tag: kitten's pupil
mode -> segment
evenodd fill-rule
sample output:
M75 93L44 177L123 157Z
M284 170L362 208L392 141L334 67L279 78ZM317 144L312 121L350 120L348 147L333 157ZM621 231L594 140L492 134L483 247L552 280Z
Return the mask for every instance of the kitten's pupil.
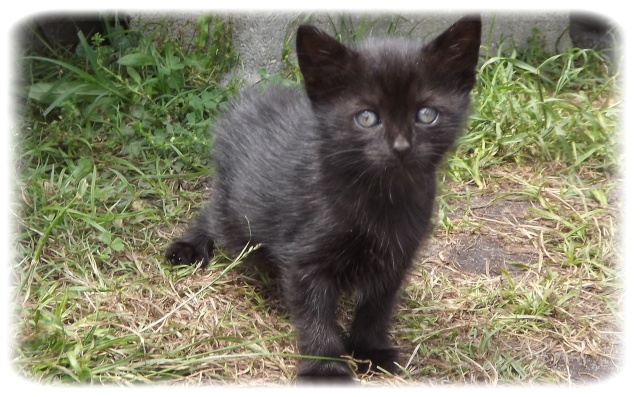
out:
M355 120L358 125L364 128L369 128L374 126L379 123L379 119L378 115L374 112L369 110L365 110L355 115Z
M435 109L427 107L425 107L420 109L417 113L416 118L417 122L425 124L433 124L437 121L438 117L438 111Z

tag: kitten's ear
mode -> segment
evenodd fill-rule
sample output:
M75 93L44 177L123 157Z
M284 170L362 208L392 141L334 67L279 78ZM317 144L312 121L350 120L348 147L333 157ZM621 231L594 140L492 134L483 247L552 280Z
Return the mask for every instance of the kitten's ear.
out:
M356 54L343 45L337 40L321 30L311 25L302 25L297 29L296 50L299 64L307 93L312 102L316 102L328 99L342 90L348 81L348 77L353 71Z
M468 15L459 20L423 48L423 53L428 65L437 65L443 79L447 80L451 88L465 92L469 92L475 84L475 71L478 61L481 38L481 21L479 15Z

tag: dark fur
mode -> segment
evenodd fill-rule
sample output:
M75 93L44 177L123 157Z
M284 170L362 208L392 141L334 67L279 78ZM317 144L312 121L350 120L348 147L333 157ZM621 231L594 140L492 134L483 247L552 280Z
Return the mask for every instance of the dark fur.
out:
M436 192L435 169L464 124L473 85L480 41L480 21L476 16L462 19L426 46L404 39L377 39L346 47L313 26L300 26L297 37L297 52L306 90L273 86L265 92L247 91L233 105L230 112L216 123L213 161L216 169L210 200L181 239L170 245L165 255L173 263L207 263L214 245L230 252L239 252L248 244L262 244L263 258L280 270L283 292L297 332L299 353L312 356L339 357L347 353L390 371L396 370L397 354L387 339L396 294L419 246L428 231ZM349 379L353 374L342 361L301 359L298 377ZM351 293L355 299L355 315L345 342L340 338L334 314L340 292ZM381 123L365 130L354 121L354 114L366 109L377 111ZM416 112L425 105L439 110L439 118L434 126L416 123Z

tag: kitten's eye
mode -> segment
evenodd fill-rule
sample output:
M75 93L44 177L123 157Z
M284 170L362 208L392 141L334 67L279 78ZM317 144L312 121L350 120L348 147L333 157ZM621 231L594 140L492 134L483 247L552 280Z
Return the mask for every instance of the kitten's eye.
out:
M423 124L433 124L437 121L439 112L435 109L427 107L425 107L418 110L416 117L416 121Z
M374 112L369 110L364 111L360 112L355 115L355 120L358 125L364 128L371 128L379 123L379 119L378 115Z

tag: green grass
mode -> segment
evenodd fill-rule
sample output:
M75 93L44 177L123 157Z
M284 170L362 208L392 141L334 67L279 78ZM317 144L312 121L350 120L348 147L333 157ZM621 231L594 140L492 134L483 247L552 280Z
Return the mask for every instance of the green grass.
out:
M273 279L220 253L206 269L167 265L161 253L206 198L210 122L242 84L235 78L223 86L220 78L235 66L237 57L229 43L229 21L203 14L198 20L194 45L188 49L163 36L161 28L145 33L113 29L111 40L127 46L108 46L104 36L82 37L78 49L48 57L25 54L21 57L26 103L15 117L21 133L16 136L13 283L13 366L21 376L44 383L286 383L295 377L295 337ZM401 297L391 337L402 349L401 375L362 375L362 381L376 384L418 382L469 384L571 383L609 376L618 362L621 288L619 257L620 186L617 121L620 97L615 76L600 52L573 49L557 55L545 54L535 34L526 49L501 48L481 60L473 98L475 110L459 146L442 169L436 231L421 255ZM336 37L359 38L375 23L346 18L333 20ZM273 81L300 82L289 42L283 44L283 75L263 77ZM392 34L401 20L395 17L386 29ZM591 371L592 365L608 368L605 372Z

